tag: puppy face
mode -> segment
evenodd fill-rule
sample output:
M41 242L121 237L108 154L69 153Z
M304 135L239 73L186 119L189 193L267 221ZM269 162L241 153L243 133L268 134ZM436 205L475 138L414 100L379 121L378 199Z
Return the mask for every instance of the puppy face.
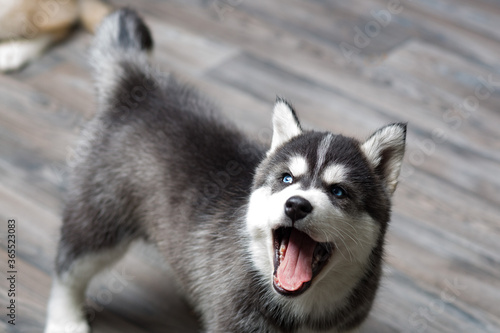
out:
M390 213L390 197L395 187L404 151L404 125L398 124L389 130L385 128L377 132L363 144L353 139L329 133L303 132L292 108L285 101L278 101L275 107L273 121L274 133L271 148L257 171L247 214L247 228L251 238L250 252L254 263L264 277L273 287L277 294L290 297L318 293L316 286L327 284L329 288L342 286L346 290L355 285L364 272L370 256L384 234Z

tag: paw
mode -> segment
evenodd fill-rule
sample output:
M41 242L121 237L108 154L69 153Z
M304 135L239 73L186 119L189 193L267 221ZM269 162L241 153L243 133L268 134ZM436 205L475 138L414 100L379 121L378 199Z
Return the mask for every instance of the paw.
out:
M32 57L26 56L22 51L20 42L14 41L16 42L5 42L0 45L0 72L6 72L13 71L19 69L27 63Z
M47 310L47 319L44 333L91 333L90 327L86 319L85 312L83 311L84 299L83 288L73 288L71 283L67 284L63 283L59 278L54 279Z
M90 327L85 320L81 321L75 321L62 320L58 321L52 321L47 323L44 333L90 333L91 331Z
M0 44L0 72L8 72L17 70L23 67L29 62L40 55L43 50L51 43L51 36L40 36L34 39L6 41Z

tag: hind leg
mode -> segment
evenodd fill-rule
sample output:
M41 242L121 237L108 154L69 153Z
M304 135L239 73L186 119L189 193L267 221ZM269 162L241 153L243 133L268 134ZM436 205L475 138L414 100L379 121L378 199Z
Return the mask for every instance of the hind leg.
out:
M86 320L84 310L85 293L89 283L94 276L105 268L111 266L124 255L133 240L140 238L142 234L138 232L137 221L131 212L126 209L127 205L119 200L113 204L108 201L102 201L96 193L104 194L107 190L101 187L97 193L87 191L88 187L71 192L78 194L69 198L64 213L60 239L56 261L56 273L53 280L52 290L48 304L47 320L45 333L86 333L90 332L89 326ZM91 198L97 198L94 202ZM90 186L95 189L99 187Z
M64 214L56 265L57 270L48 306L48 312L45 333L86 333L90 331L83 309L85 291L92 277L105 267L111 265L123 255L131 242L136 239L148 239L143 224L145 199L141 181L143 174L128 154L122 135L113 139L113 132L108 132L107 127L98 116L84 136L72 170ZM108 16L103 22L97 32L92 50L99 97L102 109L108 107L110 103L107 98L113 95L123 78L120 74L125 71L119 65L125 61L137 61L137 65L145 65L147 58L144 51L152 47L152 41L148 29L135 13L127 9L122 9Z
M45 333L86 333L90 332L90 328L85 317L84 307L85 301L85 292L89 283L94 276L106 267L110 266L123 256L127 249L130 243L128 242L110 249L105 249L79 256L71 262L67 268L63 268L54 276L50 299L48 305L47 321ZM61 252L67 251L62 243L60 247L59 257L73 254Z

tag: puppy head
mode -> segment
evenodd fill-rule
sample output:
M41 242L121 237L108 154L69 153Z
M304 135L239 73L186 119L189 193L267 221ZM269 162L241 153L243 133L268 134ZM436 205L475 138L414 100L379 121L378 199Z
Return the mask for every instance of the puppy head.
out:
M368 266L370 255L382 241L390 215L390 199L395 189L404 153L406 124L395 124L386 126L377 131L363 143L351 138L324 132L304 131L292 107L285 100L276 100L273 116L273 134L272 143L266 157L257 170L247 213L247 227L251 240L250 249L253 261L265 280L270 283L278 294L291 297L311 293L320 282L335 286L354 286Z

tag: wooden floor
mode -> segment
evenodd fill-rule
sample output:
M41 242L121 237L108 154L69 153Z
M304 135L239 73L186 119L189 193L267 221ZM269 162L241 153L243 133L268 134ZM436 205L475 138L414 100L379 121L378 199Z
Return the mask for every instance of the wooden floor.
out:
M269 134L271 110L276 94L291 99L307 127L324 129L364 138L381 125L397 121L409 121L408 147L387 241L387 257L384 281L374 309L361 332L500 332L500 2L492 0L391 1L383 0L328 1L266 0L113 0L114 4L136 7L152 29L156 44L154 57L160 71L173 71L217 100L225 113L250 134L264 138ZM0 241L1 272L7 274L7 219L15 219L17 241L16 326L6 324L8 280L0 276L0 332L42 332L67 178L66 163L72 159L72 148L83 122L93 115L95 104L86 53L92 36L79 30L69 39L17 74L0 75ZM184 301L177 294L174 282L149 249L135 248L118 266L93 283L88 295L94 332L196 332L196 323Z

